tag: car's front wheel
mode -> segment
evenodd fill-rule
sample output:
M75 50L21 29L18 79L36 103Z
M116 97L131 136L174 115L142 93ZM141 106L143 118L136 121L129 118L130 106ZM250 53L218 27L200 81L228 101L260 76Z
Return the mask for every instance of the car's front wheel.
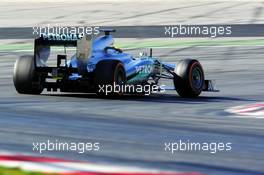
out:
M177 64L176 69L175 71L176 75L174 78L174 85L176 90L181 97L196 97L200 95L202 91L204 84L204 74L203 69L201 65L198 60L192 59L185 59L187 60L182 60Z

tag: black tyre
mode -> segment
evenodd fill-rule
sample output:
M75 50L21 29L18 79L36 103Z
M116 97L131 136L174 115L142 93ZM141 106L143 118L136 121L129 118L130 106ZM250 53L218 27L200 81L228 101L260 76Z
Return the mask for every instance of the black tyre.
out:
M98 95L102 96L111 95L109 96L118 95L122 95L123 93L122 88L124 84L125 86L126 80L126 75L125 70L123 65L120 61L114 60L104 60L97 63L95 73L95 80L96 90ZM108 91L111 86L113 91L110 93L106 94L106 86L109 86ZM117 87L115 92L114 89L114 88L117 86L121 87L118 90ZM104 90L102 90L102 87L104 87Z
M174 77L174 85L176 90L181 97L196 97L200 95L202 91L204 84L204 74L203 69L199 61L192 59L187 59L185 60L181 60L177 65L175 72L178 75Z
M41 84L41 78L36 75L35 70L34 61L34 57L32 56L21 56L21 57L17 59L14 66L14 70L13 79L14 85L18 93L25 94L40 94L43 90L43 88Z

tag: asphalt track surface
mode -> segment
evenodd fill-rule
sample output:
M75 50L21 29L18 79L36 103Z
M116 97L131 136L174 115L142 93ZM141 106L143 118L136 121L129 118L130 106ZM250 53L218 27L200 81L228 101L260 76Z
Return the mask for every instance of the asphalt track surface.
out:
M145 97L133 96L126 96L120 99L100 99L96 95L49 93L45 92L39 96L17 94L13 86L12 79L13 64L18 56L26 53L0 52L0 150L5 151L40 155L32 150L32 142L38 142L50 140L55 140L79 142L100 142L100 151L81 154L74 152L44 152L43 156L55 156L69 159L142 166L169 170L196 171L208 174L264 174L263 163L264 151L264 129L263 119L249 118L240 118L226 112L229 107L263 101L264 96L263 89L264 81L263 77L264 69L264 46L238 47L197 47L166 49L155 49L154 54L161 57L166 61L175 62L181 59L193 57L199 59L203 65L208 79L215 79L221 92L217 93L203 93L199 99L186 99L178 97L174 91ZM176 142L180 140L196 142L232 142L232 150L227 152L219 152L215 154L202 151L178 151L174 154L164 151L164 142ZM250 12L246 10L241 16L228 13L218 22L229 22L242 20L256 22L262 17L258 11L253 16L245 15ZM191 20L209 23L216 20L209 12L199 16L201 11L190 13L193 18L182 12L182 19ZM120 20L126 23L142 23L146 17L150 22L155 12L146 12L146 15L134 15L120 16ZM249 9L255 9L253 3L241 2L227 4L220 2L215 7L226 11L239 12L236 8L241 4L247 3ZM44 19L43 15L40 19L32 17L24 18L23 25L32 25ZM61 15L61 18L54 18L54 23L58 21L69 22L75 18ZM98 20L98 24L106 23L106 25L117 24L111 18ZM44 13L44 5L38 9L39 13ZM30 7L22 9L21 13L26 13ZM161 9L156 15L162 17L163 13ZM2 18L3 25L10 23ZM204 9L215 11L214 7ZM116 6L111 13L117 12ZM78 15L86 16L81 11ZM129 9L129 13L133 14L133 10ZM243 14L248 17L242 19ZM133 49L130 53L137 53ZM112 7L106 2L106 6ZM171 7L171 11L176 10Z
M217 93L203 93L201 97L196 99L185 99L178 97L174 91L147 97L125 97L121 99L100 99L95 95L50 93L44 92L41 96L25 95L18 95L14 89L12 82L12 74L13 64L18 55L13 53L1 53L0 102L0 144L1 150L34 154L39 154L32 151L32 142L38 142L50 140L55 140L81 142L100 142L100 151L81 154L74 152L43 152L45 156L56 156L71 159L99 162L118 163L159 168L190 171L198 171L217 174L262 174L263 170L263 120L252 118L237 118L223 111L232 106L263 101L263 53L263 47L198 47L196 48L174 49L156 49L157 56L167 55L164 60L174 62L180 59L196 55L204 66L207 77L215 79L221 92ZM196 142L232 142L232 151L213 153L198 151L183 152L179 151L173 154L164 151L164 142L178 142L178 140Z

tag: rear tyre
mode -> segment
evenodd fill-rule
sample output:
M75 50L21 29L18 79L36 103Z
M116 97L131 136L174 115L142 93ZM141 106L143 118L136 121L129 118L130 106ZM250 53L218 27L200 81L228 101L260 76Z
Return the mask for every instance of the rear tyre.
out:
M123 94L122 88L126 83L126 75L125 70L123 65L120 61L114 60L104 60L97 63L95 71L95 79L96 91L99 96L104 96L108 95L113 96L119 96ZM107 91L109 93L106 93L106 89Z
M202 91L204 84L204 74L203 69L199 61L192 59L187 59L185 60L181 60L177 65L175 72L177 74L174 78L174 85L177 92L181 97L196 97L200 95Z
M17 59L14 66L14 70L13 79L14 85L18 93L23 94L39 94L43 91L42 82L41 78L37 76L36 71L35 73L34 57L32 56L21 56L21 57Z

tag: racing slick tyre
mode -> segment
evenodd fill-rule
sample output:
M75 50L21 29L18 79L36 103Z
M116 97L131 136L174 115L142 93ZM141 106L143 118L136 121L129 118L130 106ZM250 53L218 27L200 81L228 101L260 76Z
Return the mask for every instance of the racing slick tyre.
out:
M176 75L174 78L174 85L177 92L181 97L195 97L199 96L203 88L204 84L204 74L203 69L199 61L192 59L185 59L187 60L182 60L177 64L176 69L175 71Z
M126 83L126 75L125 70L123 65L120 61L114 60L104 60L97 63L95 71L95 79L96 91L99 96L104 96L108 95L113 96L119 96L123 94L122 88Z
M36 75L34 63L34 57L32 56L22 56L16 60L14 67L13 81L16 89L18 93L23 94L40 94L43 90L43 88L41 84L41 78Z

